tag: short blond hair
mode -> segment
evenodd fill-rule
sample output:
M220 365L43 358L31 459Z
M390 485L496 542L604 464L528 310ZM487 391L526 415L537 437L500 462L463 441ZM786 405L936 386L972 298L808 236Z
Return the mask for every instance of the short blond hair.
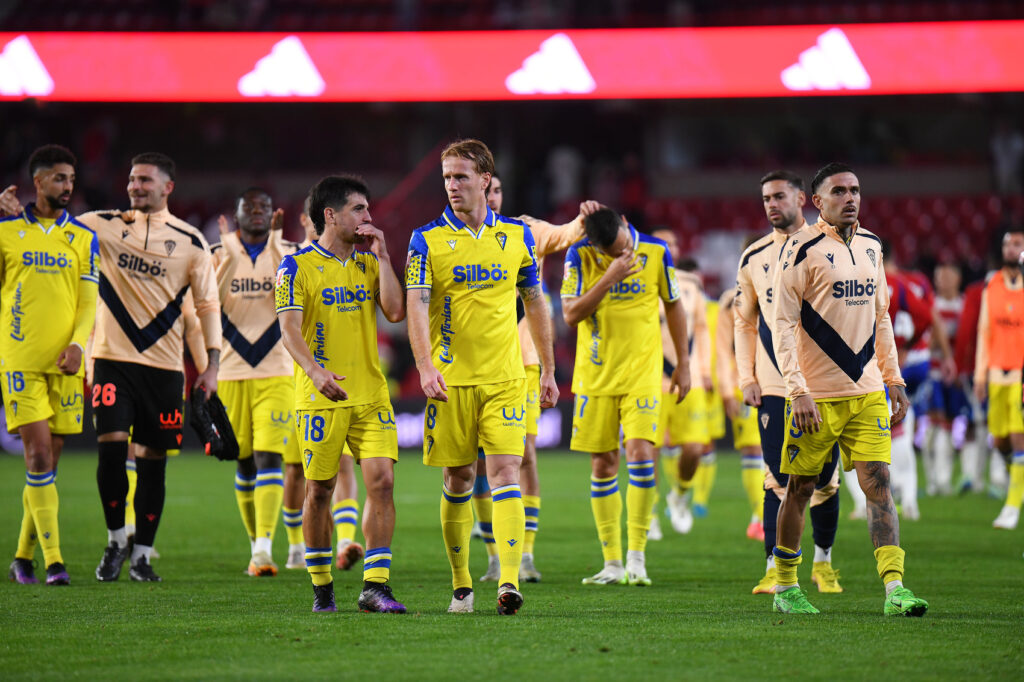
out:
M487 146L481 141L474 139L463 139L451 143L441 152L441 161L449 157L463 158L474 162L475 170L480 174L488 173L493 176L495 169L493 155Z

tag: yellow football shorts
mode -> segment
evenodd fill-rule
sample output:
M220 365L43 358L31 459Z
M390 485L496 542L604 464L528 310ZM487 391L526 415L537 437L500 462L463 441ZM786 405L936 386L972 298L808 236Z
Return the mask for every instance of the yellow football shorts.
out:
M62 374L20 371L3 372L2 391L8 431L14 434L20 426L46 420L51 433L57 435L81 433L84 403L84 385L82 376L71 376Z
M240 459L250 458L254 451L277 453L283 455L286 462L296 464L300 461L296 439L294 413L294 380L292 376L283 376L240 380L221 380L218 384L218 394L223 402L239 445Z
M724 404L720 394L716 388L707 394L707 414L708 434L709 442L723 438L726 432L726 417L724 409Z
M819 431L815 433L801 431L793 424L790 403L787 399L786 432L784 436L780 469L782 473L809 476L817 475L822 471L825 461L831 458L833 445L838 441L844 470L852 470L855 462L881 461L887 463L891 462L891 436L888 407L884 392L879 391L861 396L815 401L822 418Z
M738 449L752 447L761 447L757 410L743 402L742 391L736 390L736 397L740 405L740 414L732 423L732 428L734 447Z
M989 383L988 390L988 429L994 438L1003 438L1012 433L1024 433L1024 415L1022 415L1022 387L1020 383L1006 384Z
M319 481L329 480L338 474L340 461L346 444L351 448L351 456L358 462L367 458L384 457L398 461L397 431L394 413L390 400L355 406L296 411L296 425L302 450L300 457L306 478Z
M662 406L662 400L658 388L621 395L590 396L578 394L575 398L570 448L575 451L598 453L618 450L620 427L625 441L636 439L646 440L656 444L659 419Z
M682 402L677 404L675 394L662 393L662 408L655 444L674 447L687 443L709 443L708 425L707 392L701 387L692 387Z
M536 436L538 433L538 422L541 412L539 399L540 389L540 369L539 365L525 366L527 387L526 396L526 434Z
M456 467L473 464L478 456L478 449L482 448L485 455L523 455L526 432L526 379L516 379L510 381L472 386L448 386L448 402L428 399L424 420L423 462L429 466Z

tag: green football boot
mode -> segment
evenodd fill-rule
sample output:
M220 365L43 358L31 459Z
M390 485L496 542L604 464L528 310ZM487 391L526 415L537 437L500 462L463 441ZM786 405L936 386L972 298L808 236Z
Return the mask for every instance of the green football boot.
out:
M904 587L898 587L886 597L884 608L884 614L887 616L898 616L919 617L924 616L928 608L928 603L924 600L915 596L910 590Z
M781 592L774 593L773 607L773 611L781 613L802 614L819 614L819 610L809 603L805 592L797 587L793 587Z

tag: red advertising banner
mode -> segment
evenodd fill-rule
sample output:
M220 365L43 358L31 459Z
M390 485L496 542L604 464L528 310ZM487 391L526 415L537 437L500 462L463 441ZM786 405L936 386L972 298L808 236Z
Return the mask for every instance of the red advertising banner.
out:
M723 28L405 33L0 33L0 100L35 98L63 101L452 101L485 100L758 97L805 95L907 94L1001 91L1024 91L1024 21L967 22Z

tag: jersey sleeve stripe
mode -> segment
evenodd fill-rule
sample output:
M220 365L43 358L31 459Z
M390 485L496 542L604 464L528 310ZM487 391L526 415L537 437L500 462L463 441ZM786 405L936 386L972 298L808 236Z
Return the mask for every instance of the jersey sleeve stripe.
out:
M825 238L825 234L822 233L802 245L799 249L793 263L794 267L800 263L806 258L808 249L813 246ZM780 250L780 257L783 250L785 249Z
M781 372L776 357L774 350L772 332L762 314L758 313L758 335L763 347L776 370Z
M750 259L750 258L771 246L772 242L771 240L765 244L757 248L752 249L745 254L740 264L740 269L746 266Z

